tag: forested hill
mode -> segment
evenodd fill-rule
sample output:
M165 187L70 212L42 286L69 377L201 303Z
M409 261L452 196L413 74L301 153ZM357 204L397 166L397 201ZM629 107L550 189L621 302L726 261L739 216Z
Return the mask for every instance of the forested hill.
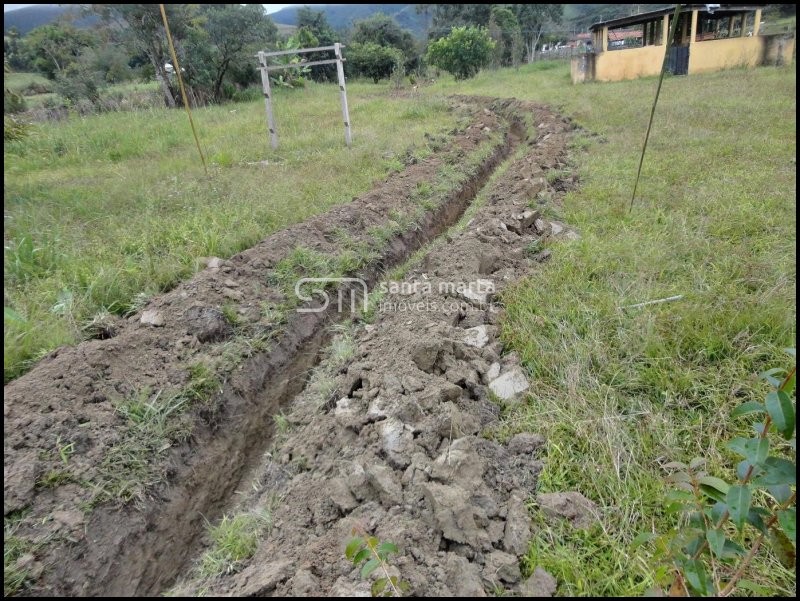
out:
M402 28L407 29L417 37L423 37L426 29L426 16L417 12L415 4L353 4L314 5L313 9L323 11L329 24L336 30L346 30L356 21L367 18L377 13L383 13L394 18ZM4 34L13 26L23 35L33 28L53 22L64 16L75 19L75 24L80 27L90 25L97 17L82 17L80 5L37 5L14 10L4 13ZM559 27L567 31L585 31L591 24L601 20L631 15L638 11L656 10L668 6L667 4L648 5L622 4L565 4L564 9L564 19ZM298 11L303 5L296 5L278 11L270 15L275 23L289 25L296 25Z

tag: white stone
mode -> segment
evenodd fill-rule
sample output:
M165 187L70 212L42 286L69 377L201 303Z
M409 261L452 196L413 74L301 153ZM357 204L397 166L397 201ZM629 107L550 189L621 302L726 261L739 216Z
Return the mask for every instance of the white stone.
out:
M145 325L150 325L156 327L162 327L165 323L164 319L159 312L154 309L148 309L143 312L141 317L140 322Z
M504 401L512 400L517 395L528 389L530 385L526 376L521 368L516 367L490 382L489 387L492 392L499 398Z
M499 362L495 362L490 365L486 375L486 380L490 382L494 380L500 376L501 370L501 366Z
M459 291L459 296L474 305L484 305L488 303L495 292L494 281L486 279L478 279Z
M489 338L488 329L486 325L479 325L465 330L465 334L463 340L466 345L478 348L482 348L488 344Z

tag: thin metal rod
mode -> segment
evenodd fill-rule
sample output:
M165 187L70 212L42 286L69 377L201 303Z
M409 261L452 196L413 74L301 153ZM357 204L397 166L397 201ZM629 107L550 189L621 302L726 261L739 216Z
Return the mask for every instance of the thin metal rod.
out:
M651 108L651 113L641 154L636 178L630 203L629 211L632 211L638 185L649 138L656 108L665 73L669 58L669 52L673 38L677 30L678 19L682 4L676 4L672 25L667 39L665 45L665 52L660 75L653 104Z
M190 125L196 144L206 175L208 175L208 171L206 161L200 145L199 138L193 120L187 97L183 80L168 22L164 4L159 4L162 17L172 57L180 88L185 109L187 113Z

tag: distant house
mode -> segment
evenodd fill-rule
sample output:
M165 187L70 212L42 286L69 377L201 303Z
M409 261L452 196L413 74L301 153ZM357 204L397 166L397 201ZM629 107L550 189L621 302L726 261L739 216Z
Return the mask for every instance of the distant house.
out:
M773 64L791 61L794 51L794 36L779 35L767 36L759 35L762 5L728 5L702 4L698 5L683 5L676 32L667 60L668 71L677 75L700 73L740 66L752 67L766 63ZM584 81L617 81L659 74L665 57L665 41L671 26L675 8L674 7L602 22L591 26L592 52L572 58L572 79L575 84Z

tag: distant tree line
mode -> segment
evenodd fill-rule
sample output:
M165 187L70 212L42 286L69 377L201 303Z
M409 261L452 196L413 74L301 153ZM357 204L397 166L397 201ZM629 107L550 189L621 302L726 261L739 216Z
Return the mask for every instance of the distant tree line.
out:
M418 40L391 17L381 14L356 22L347 32L335 32L322 13L306 6L297 12L297 27L290 36L282 36L261 5L221 4L166 4L166 10L183 77L195 103L220 102L236 98L240 91L260 81L254 54L263 49L289 49L332 45L336 41L346 42L346 71L350 77L367 77L374 81L424 72L428 65L447 70L459 78L471 77L481 68L517 65L533 52L547 26L561 21L562 5L494 4L416 5L416 10L427 17L428 39ZM98 101L104 86L129 81L157 81L166 107L180 105L175 69L171 58L158 4L90 4L83 9L94 16L92 28L78 28L68 19L36 28L23 37L12 29L4 38L5 64L15 71L36 71L53 82L53 89L69 101ZM277 84L292 87L302 85L306 78L322 81L336 79L334 64L305 69L298 55L287 55L284 62L294 68L274 75ZM304 55L305 62L328 58L329 54Z

